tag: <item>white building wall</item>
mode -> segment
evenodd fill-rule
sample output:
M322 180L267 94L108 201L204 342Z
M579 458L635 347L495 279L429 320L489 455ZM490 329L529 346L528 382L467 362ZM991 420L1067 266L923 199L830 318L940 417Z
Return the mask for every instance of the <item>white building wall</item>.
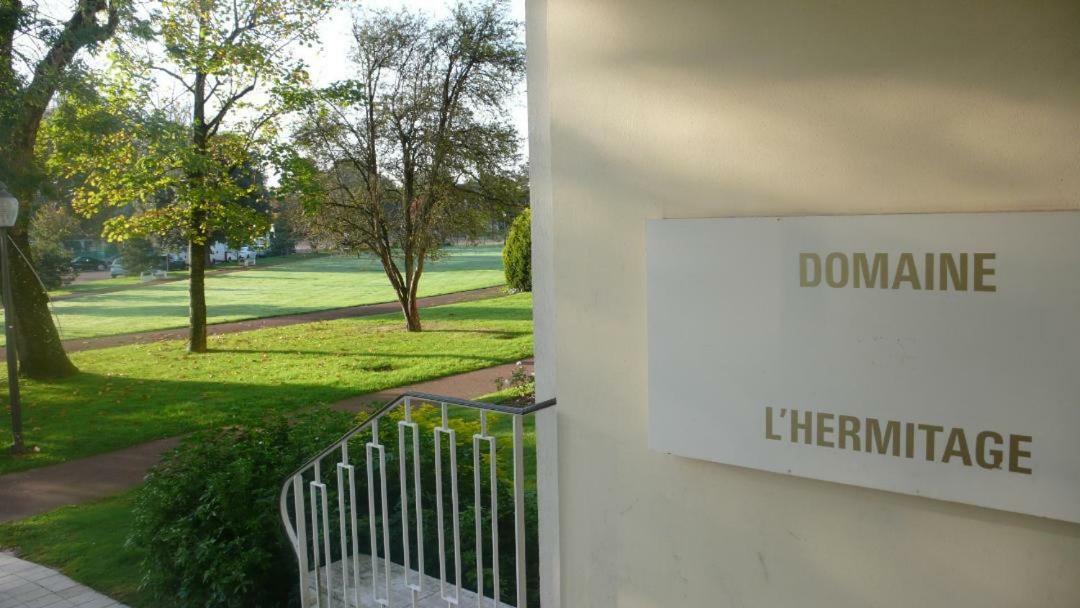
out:
M654 453L647 448L644 231L647 218L902 212L1080 209L1080 4L1076 0L967 2L855 0L838 2L710 0L529 0L530 70L530 113L537 217L537 263L553 260L553 279L537 285L538 376L558 393L559 574L563 607L870 606L1080 607L1080 526L980 508L753 471Z

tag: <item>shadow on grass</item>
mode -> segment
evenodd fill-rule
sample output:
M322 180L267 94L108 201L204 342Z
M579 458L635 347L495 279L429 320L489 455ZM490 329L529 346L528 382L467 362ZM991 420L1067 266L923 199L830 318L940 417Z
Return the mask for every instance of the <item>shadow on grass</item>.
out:
M475 303L462 303L429 308L421 311L421 321L437 321L442 320L465 321L532 321L532 311L530 307L514 306L494 306Z
M48 382L26 382L24 386L24 435L27 445L38 447L40 451L17 456L8 453L11 432L10 417L6 411L0 412L0 475L108 452L153 440L181 435L202 429L256 422L274 414L288 414L310 407L330 404L349 398L428 379L431 375L422 369L403 367L386 372L362 371L363 381L340 385L299 383L287 380L277 383L246 383L242 381L192 380L148 380L83 373L67 379ZM6 402L6 391L0 397Z
M354 352L283 349L246 349L212 348L207 351L211 353L246 354L277 354L322 357L330 356L347 357L361 357L399 359L446 359L453 358L459 360L485 362L493 364L503 363L504 359L492 357L451 353L432 353L428 352L420 353L397 352L393 353L365 351L361 353Z

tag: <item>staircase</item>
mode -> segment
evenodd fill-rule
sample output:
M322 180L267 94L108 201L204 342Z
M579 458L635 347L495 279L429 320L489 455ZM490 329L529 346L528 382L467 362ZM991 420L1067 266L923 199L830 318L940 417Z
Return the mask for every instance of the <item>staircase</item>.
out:
M420 393L407 393L400 396L306 463L283 482L279 507L285 530L297 557L301 606L322 608L431 607L480 606L525 608L538 605L537 583L534 413L555 405L554 400L523 407L506 406Z

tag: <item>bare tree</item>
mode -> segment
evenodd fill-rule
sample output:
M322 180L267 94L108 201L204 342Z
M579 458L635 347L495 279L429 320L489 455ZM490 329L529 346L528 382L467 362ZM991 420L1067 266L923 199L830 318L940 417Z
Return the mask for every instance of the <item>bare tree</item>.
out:
M513 174L518 158L518 136L509 122L504 105L524 73L524 49L518 38L519 24L509 19L504 3L491 1L480 4L458 4L447 19L436 21L410 12L384 13L357 19L354 28L356 78L306 96L304 119L294 138L311 163L296 163L286 179L307 195L312 219L321 235L332 235L338 249L370 252L378 257L396 293L410 331L422 330L416 296L426 261L435 256L463 206L483 197L497 198L505 193L496 188L485 188L492 176Z

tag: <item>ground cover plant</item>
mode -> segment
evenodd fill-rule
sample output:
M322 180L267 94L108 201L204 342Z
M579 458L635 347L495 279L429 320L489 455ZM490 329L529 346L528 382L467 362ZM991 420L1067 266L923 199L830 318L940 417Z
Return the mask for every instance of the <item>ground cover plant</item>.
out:
M244 424L273 412L292 412L300 408L514 361L530 356L532 349L531 299L526 293L512 296L428 309L429 330L418 334L405 331L398 314L279 327L212 337L208 356L188 356L181 340L73 353L82 373L68 379L53 381L26 381L23 386L24 430L27 444L41 449L18 457L0 452L0 474L110 451L147 441L230 424ZM0 441L10 441L10 415L0 410Z
M294 314L357 305L396 301L396 296L379 264L370 257L323 256L254 271L212 274L206 277L207 301L211 323ZM188 312L188 288L186 280L56 301L53 305L63 339L72 339L186 327ZM430 264L420 288L420 296L437 295L500 285L504 282L498 246L452 248L446 257Z
M254 425L203 432L189 438L149 474L143 487L135 493L129 547L139 550L142 559L135 571L141 579L141 591L157 606L224 608L235 606L287 606L296 594L296 564L276 507L282 481L316 452L342 435L351 425L352 415L320 408L289 419L280 415Z

